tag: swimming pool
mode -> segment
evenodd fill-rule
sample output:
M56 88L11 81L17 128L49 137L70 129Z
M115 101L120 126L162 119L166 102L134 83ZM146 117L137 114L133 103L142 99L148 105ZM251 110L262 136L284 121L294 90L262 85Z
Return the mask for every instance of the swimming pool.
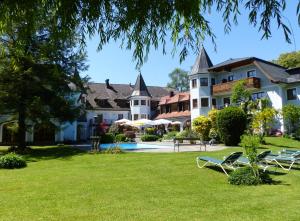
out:
M103 149L106 149L111 147L118 146L122 149L125 150L129 150L146 149L154 149L169 148L173 148L173 146L152 144L138 143L111 143L109 144L102 144L99 146Z

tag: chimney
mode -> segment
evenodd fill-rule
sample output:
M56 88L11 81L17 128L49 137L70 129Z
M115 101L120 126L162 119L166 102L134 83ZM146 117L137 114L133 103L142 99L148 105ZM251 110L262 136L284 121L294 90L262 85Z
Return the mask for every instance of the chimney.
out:
M170 95L169 93L170 97L172 97L174 96L174 91L170 91Z
M106 79L105 81L107 89L108 88L110 87L109 80L110 79Z

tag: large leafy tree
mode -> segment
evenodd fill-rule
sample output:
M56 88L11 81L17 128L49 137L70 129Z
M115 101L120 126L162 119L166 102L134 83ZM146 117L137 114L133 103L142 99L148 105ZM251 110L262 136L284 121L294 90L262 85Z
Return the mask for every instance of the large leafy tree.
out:
M183 70L179 68L175 68L171 73L169 73L170 82L167 85L167 87L173 88L181 92L190 90L189 89L189 83L188 72Z
M15 117L18 123L18 133L17 138L18 146L21 150L26 147L25 140L25 135L28 124L49 122L52 120L59 121L72 121L81 113L81 107L76 104L76 97L82 85L78 72L86 68L83 62L85 58L85 53L81 51L77 51L77 46L78 40L75 33L70 32L63 38L58 38L58 29L57 24L53 24L50 20L51 16L49 13L48 17L39 17L40 24L36 22L34 27L28 26L26 21L11 22L9 27L6 28L6 32L2 32L0 38L1 43L0 66L0 113L9 115Z
M296 52L284 53L280 54L280 55L277 60L273 61L276 63L287 68L291 68L300 67L300 51L294 51Z
M232 28L232 24L237 24L240 14L242 8L248 16L249 23L258 29L262 34L262 38L267 38L271 37L271 25L273 20L277 23L278 28L282 29L286 40L290 43L290 31L282 15L288 3L295 5L295 17L300 25L300 1L274 0L200 0L111 0L75 0L71 1L65 0L55 0L43 1L29 0L25 1L13 0L4 0L0 2L0 32L5 31L9 26L10 21L18 22L25 21L28 26L33 27L39 20L39 13L51 13L61 29L60 34L64 35L69 32L79 28L83 44L86 38L99 33L99 50L105 44L111 40L121 39L122 46L128 49L133 49L133 57L138 60L137 65L140 66L147 57L151 44L155 47L162 46L165 53L166 40L169 35L174 45L174 53L179 46L180 50L180 60L184 59L190 49L197 50L200 42L206 37L211 38L213 42L215 38L213 29L210 25L209 20L212 12L221 14L224 24L225 32L229 32Z

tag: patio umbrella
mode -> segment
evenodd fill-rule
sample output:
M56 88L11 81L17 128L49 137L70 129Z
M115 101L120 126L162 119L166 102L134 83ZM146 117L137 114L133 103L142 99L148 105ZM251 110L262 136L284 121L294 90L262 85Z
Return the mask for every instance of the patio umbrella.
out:
M166 125L167 125L171 123L172 123L172 121L164 119L160 119L153 121L153 124L151 125L163 125L161 124Z
M132 125L139 126L149 125L153 125L153 121L148 119L138 119L140 120L132 121Z
M179 121L175 121L170 124L174 125L179 124L179 125L183 123Z
M129 122L131 121L127 119L122 118L124 119L122 119L115 121L115 123L124 124L128 123Z

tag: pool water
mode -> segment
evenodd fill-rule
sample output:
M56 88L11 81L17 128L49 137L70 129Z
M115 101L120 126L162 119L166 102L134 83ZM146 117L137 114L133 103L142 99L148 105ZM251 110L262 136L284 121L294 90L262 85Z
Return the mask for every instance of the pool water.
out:
M156 149L167 148L171 148L174 146L160 145L153 144L137 143L111 143L109 144L102 144L99 146L103 149L106 149L112 147L119 146L121 149L126 150L146 149Z

